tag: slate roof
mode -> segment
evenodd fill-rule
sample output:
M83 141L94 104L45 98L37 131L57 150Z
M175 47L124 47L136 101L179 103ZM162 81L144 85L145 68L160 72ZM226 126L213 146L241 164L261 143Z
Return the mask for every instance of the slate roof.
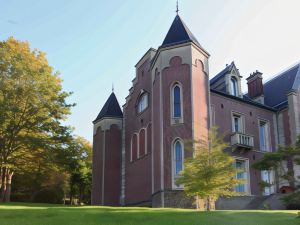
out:
M233 61L232 60L231 64L228 65L220 72L210 80L210 85L214 84L216 82L232 70L232 69L235 65Z
M161 46L162 47L166 47L168 46L180 44L188 42L192 42L202 49L204 49L203 48L195 37L182 20L179 15L176 15L176 16L164 40Z
M119 118L123 118L123 114L117 99L114 93L112 93L107 100L97 117L94 121L94 122L101 119L105 117Z
M290 91L297 90L300 84L300 63L298 63L285 71L281 73L263 85L264 91L264 103L269 106L274 107L278 108L276 109L282 108L287 105L287 95Z

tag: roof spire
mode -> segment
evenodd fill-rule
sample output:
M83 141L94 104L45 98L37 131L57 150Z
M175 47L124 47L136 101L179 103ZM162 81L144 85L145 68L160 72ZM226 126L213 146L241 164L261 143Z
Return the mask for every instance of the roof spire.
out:
M114 84L112 82L112 93L114 93Z
M178 15L179 10L178 7L178 0L176 2L176 14Z

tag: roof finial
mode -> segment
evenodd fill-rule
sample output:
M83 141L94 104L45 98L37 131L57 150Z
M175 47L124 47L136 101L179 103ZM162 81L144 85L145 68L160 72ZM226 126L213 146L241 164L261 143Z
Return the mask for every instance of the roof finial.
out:
M114 93L114 84L112 82L112 93Z
M179 10L178 7L178 0L176 2L176 14L178 15Z

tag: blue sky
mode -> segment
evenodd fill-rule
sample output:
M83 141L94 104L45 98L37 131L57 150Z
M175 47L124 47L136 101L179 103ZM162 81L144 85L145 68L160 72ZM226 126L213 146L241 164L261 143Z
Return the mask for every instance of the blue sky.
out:
M162 42L175 16L176 0L153 0L149 1L135 0L115 0L111 1L95 0L50 0L46 1L32 0L0 0L0 40L5 40L11 35L17 39L28 41L32 48L37 48L45 52L51 66L60 71L64 81L63 85L65 90L75 92L68 101L77 103L67 123L75 128L75 133L92 141L92 123L111 92L112 83L114 83L115 92L121 105L123 105L135 73L134 65L150 47L157 48ZM224 68L226 64L234 60L244 78L257 69L263 72L264 80L268 80L275 74L295 63L300 61L300 31L299 27L300 15L298 11L300 7L300 1L296 0L180 0L179 4L179 14L204 48L211 54L210 61L210 78ZM244 92L247 85L243 82Z

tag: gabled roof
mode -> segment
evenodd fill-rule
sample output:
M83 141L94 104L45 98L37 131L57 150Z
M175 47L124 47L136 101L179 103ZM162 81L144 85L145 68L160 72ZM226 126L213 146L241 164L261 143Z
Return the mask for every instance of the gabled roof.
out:
M269 106L278 108L279 107L281 108L286 105L287 99L287 94L292 91L296 91L299 87L300 83L300 63L298 63L285 71L279 74L275 77L263 85L264 91L264 103Z
M164 40L161 46L161 47L165 47L173 45L180 44L188 42L192 42L202 49L203 49L199 42L198 41L182 20L179 15L176 15L176 16Z
M119 118L123 118L123 114L121 110L120 106L114 93L112 93L107 100L97 117L94 121L94 122L101 119L105 117Z
M220 72L210 80L210 85L214 84L216 82L231 71L235 65L233 61L232 60L231 64L228 65Z

